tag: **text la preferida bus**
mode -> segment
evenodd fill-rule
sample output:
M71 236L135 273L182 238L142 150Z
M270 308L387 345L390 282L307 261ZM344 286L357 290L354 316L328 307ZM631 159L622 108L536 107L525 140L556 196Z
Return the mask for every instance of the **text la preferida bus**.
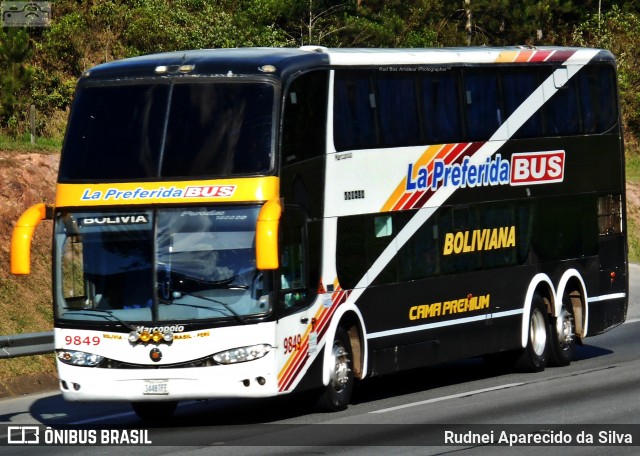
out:
M146 56L100 65L86 72L79 81L62 152L55 207L34 206L17 223L12 246L13 273L28 274L31 233L41 219L53 217L55 347L62 395L72 401L130 401L141 417L167 416L183 398L264 397L318 388L323 407L336 410L347 406L355 380L460 358L500 354L528 371L570 363L576 342L623 323L626 315L628 279L626 253L624 158L614 59L609 51L578 48L498 48L365 50L306 47L299 49L238 49L189 51Z

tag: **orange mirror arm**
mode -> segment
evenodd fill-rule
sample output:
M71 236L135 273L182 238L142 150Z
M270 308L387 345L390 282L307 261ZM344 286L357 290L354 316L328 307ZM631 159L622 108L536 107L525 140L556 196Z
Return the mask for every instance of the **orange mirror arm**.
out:
M278 235L278 229L282 211L282 207L279 199L273 199L266 202L259 212L256 227L256 267L260 270L272 270L279 268Z
M30 258L30 252L33 235L35 229L42 220L48 219L52 219L53 206L49 206L44 203L39 203L26 210L19 218L13 230L11 242L11 273L22 275L30 274L31 265Z

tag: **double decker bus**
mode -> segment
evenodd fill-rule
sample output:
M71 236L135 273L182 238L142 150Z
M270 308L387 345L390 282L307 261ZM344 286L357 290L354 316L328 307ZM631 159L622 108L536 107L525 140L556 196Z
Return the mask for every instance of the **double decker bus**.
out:
M70 401L129 401L139 416L152 419L172 414L179 400L230 397L265 397L317 389L320 406L335 411L347 407L355 380L463 358L486 356L532 371L570 363L576 344L626 320L628 277L625 217L624 157L614 58L609 51L583 48L337 49L306 47L298 49L220 49L157 54L104 64L87 71L79 80L61 156L55 206L36 205L25 212L16 225L12 242L12 272L29 274L29 248L34 227L45 218L53 218L53 291L55 347L61 392Z

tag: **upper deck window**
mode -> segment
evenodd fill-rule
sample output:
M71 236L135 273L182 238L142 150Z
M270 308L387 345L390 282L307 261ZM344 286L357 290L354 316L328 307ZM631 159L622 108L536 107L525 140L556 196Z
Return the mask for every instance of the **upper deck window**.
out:
M496 70L488 69L481 69L471 68L466 71L464 75L464 96L466 108L466 115L468 140L485 140L491 137L502 123L506 120L502 106L502 98L499 85L499 75Z
M463 135L463 124L460 114L459 73L450 71L442 73L429 73L419 75L422 98L421 102L426 141L437 144L442 143L452 143L458 141Z
M357 71L353 70L336 73L334 110L334 141L338 150L357 148L375 147L378 141L376 115L377 103L371 81L371 74L367 71Z
M272 151L274 86L265 83L249 82L218 82L209 80L202 82L174 83L162 82L92 86L87 86L79 90L73 107L62 156L60 171L60 180L97 180L110 181L152 178L215 177L235 175L252 175L268 173L272 166Z
M515 121L509 124L508 139L535 138L597 134L604 134L616 127L618 117L614 67L608 64L594 63L586 65L567 81L568 73L564 65L538 64L412 67L402 66L377 69L335 69L333 116L334 144L337 151L360 149L383 148L490 140L495 134L504 135L499 129L515 113ZM543 89L548 78L554 78L555 87ZM565 82L555 81L556 75Z

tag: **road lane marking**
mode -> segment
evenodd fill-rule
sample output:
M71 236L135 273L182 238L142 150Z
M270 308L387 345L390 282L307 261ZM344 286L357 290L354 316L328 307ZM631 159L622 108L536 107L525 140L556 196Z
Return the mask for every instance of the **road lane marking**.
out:
M458 394L440 397L422 401L415 402L370 412L368 413L383 413L432 403L453 399L467 397L484 393L499 390L520 386L526 383L512 383L483 389L460 393Z
M132 410L131 412L127 412L109 415L93 418L77 421L69 423L69 425L80 425L97 422L117 418L121 418L126 417L135 416L135 414Z
M116 414L109 415L98 417L91 418L70 423L67 425L79 425L97 422L108 420L115 418L132 417L136 417L135 412L129 411ZM183 401L179 402L178 407L188 406L202 401L190 400L188 401Z

